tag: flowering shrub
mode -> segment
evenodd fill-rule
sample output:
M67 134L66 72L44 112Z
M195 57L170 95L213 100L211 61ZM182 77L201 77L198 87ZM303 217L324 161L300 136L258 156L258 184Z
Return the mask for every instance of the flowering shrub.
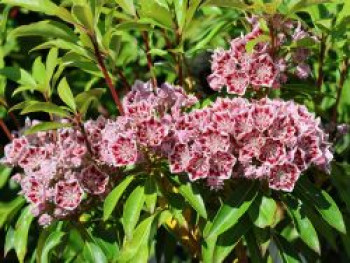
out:
M348 192L349 106L345 98L349 63L348 42L346 38L349 3L341 1L223 1L219 0L75 1L41 1L3 0L0 44L0 122L3 156L0 160L0 199L0 227L3 231L4 253L8 260L48 262L147 262L151 259L161 262L179 262L191 260L195 262L290 262L327 260L336 253L343 258L349 259L348 213L350 205ZM34 41L21 42L21 37L31 37ZM32 49L29 59L20 58ZM28 18L32 23L22 22L21 17Z

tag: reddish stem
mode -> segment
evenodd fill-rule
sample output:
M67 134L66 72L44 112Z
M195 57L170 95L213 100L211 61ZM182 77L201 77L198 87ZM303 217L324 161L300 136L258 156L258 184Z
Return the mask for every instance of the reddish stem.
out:
M147 32L143 32L142 35L145 45L145 49L147 61L148 67L150 71L152 77L151 78L152 84L154 88L155 89L156 89L158 85L157 84L157 80L155 76L154 75L152 60L152 58L150 52L150 48L148 36Z
M5 123L1 118L0 120L0 126L3 131L10 141L14 140L13 139L13 137L10 131Z
M124 115L124 112L122 104L117 93L115 89L111 78L106 68L103 58L99 49L98 43L96 38L94 35L90 35L90 38L94 48L94 53L98 63L100 69L104 77L106 83L111 93L113 99L121 115Z

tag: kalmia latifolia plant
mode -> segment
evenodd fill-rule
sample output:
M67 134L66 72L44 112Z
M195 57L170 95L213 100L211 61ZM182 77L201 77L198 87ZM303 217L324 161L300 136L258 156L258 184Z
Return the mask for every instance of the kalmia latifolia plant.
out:
M346 263L350 258L350 238L348 234L350 200L349 135L350 108L345 98L349 65L347 31L349 3L341 1L245 1L196 0L97 1L3 0L0 44L0 126L2 131L3 155L0 169L0 224L5 260L24 262L306 262L326 261L337 257Z

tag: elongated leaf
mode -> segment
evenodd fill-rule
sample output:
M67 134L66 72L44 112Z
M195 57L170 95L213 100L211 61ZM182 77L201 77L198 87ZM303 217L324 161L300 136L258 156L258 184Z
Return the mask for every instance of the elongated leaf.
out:
M63 78L60 82L57 89L58 93L59 96L66 105L75 112L76 110L76 106L74 97L66 78Z
M242 182L235 189L229 200L224 203L219 210L214 219L211 227L209 233L204 235L208 238L213 235L219 235L223 233L235 225L238 221L245 213L248 209L254 200L256 196L258 188L256 182Z
M146 19L144 18L150 19L156 21L158 25L164 28L172 29L172 21L171 17L172 17L170 12L166 5L162 5L160 1L154 0L150 0L148 1L140 1L140 14L141 18Z
M260 249L258 242L257 244L257 239L253 230L252 228L251 230L246 233L245 235L245 239L247 243L247 247L249 251L249 253L251 260L252 263L260 263L264 262L263 259Z
M62 239L65 234L63 232L55 231L50 234L46 240L42 250L42 253L40 257L41 263L47 263L51 262L50 259L50 254L51 250L58 246L60 243Z
M86 242L83 254L84 254L84 258L87 262L92 263L106 263L108 262L106 257L102 250L97 244L90 242Z
M25 200L23 197L19 196L18 197L11 201L6 203L5 202L1 202L0 205L0 229L2 228L4 224L12 219L23 205L25 204Z
M248 212L250 217L255 225L261 228L264 228L268 226L271 226L274 222L277 210L277 205L275 201L271 198L264 196L259 196L254 202Z
M297 185L296 189L296 193L301 200L317 210L325 221L330 225L342 233L346 233L345 225L343 219L342 215L337 205L330 195L325 191L317 188L312 184L303 178Z
M23 211L16 224L14 236L14 246L19 262L23 263L27 252L28 232L34 217L31 212L29 206L27 206Z
M209 263L213 262L214 252L217 239L217 236L213 235L212 237L205 239L202 243L202 259L204 263ZM211 223L209 221L205 227L204 232L211 227Z
M147 178L145 186L145 203L148 210L152 215L155 211L157 199L157 187L155 179L151 176Z
M301 11L313 5L320 4L324 3L331 2L330 0L299 0L295 1L291 1L292 4L289 9L290 9L290 13L294 13L300 11Z
M74 5L73 4L72 12L77 21L78 22L92 32L94 31L94 18L89 4L82 5L78 4Z
M124 192L125 190L132 181L135 178L132 176L128 176L115 188L114 188L112 192L110 192L104 202L104 209L103 220L106 221L112 213L120 198Z
M9 177L10 177L12 170L11 168L4 165L0 164L0 189L2 189L5 185L7 182Z
M42 122L38 124L33 126L25 131L25 135L28 135L36 133L42 131L54 130L64 128L70 127L73 125L69 123L47 122Z
M273 240L276 245L278 249L279 255L279 259L273 257L273 262L280 262L282 259L282 262L287 263L299 263L300 261L300 259L298 255L293 249L291 245L281 236L275 234ZM271 251L269 252L273 255L275 253L271 253ZM270 245L270 251L272 247Z
M245 4L242 0L208 0L204 2L204 6L209 6L226 7L230 7L238 9L242 9L243 10L248 9L249 6Z
M5 241L4 252L4 256L5 258L9 251L11 251L13 248L14 250L14 230L11 225L6 233Z
M36 87L36 83L33 77L26 71L18 67L6 67L1 69L0 70L0 75L2 75L13 81L14 81L24 86Z
M131 240L127 240L124 245L118 258L124 261L127 261L134 257L138 251L141 246L147 242L148 242L148 238L150 234L151 227L155 216L151 216L143 220L136 228L133 234L133 236Z
M223 262L224 260L230 253L234 248L244 234L251 229L252 225L248 217L247 216L243 216L235 226L219 236L216 245L214 252L214 257L213 262Z
M56 38L68 41L74 43L78 42L78 38L70 28L64 24L60 23L60 22L48 20L45 20L22 26L16 28L10 33L9 37L19 37L36 36L40 36L46 38Z
M46 79L47 87L49 88L50 86L50 82L56 67L58 64L58 49L56 48L51 48L48 54L46 61Z
M207 218L207 214L204 202L201 195L200 195L199 191L195 185L188 182L181 182L183 183L179 183L179 192L185 199L198 213L198 214L204 218Z
M32 68L32 74L33 76L36 81L37 82L41 84L45 84L46 76L46 70L45 66L42 61L42 59L41 57L37 57L34 62Z
M140 217L140 214L144 203L145 201L144 188L145 187L139 186L135 188L135 189L130 195L125 204L122 220L124 229L127 239L131 239L133 235L133 231Z
M134 1L132 0L115 0L116 3L120 5L123 10L128 14L134 16L136 15L134 4Z
M37 102L37 103L26 106L21 112L21 114L25 114L35 112L44 112L54 114L63 117L68 117L69 115L69 113L67 111L60 107L52 103L48 102Z

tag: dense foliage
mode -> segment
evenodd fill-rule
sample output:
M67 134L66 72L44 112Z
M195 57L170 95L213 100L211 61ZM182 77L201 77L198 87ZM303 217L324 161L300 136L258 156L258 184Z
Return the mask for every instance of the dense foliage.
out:
M308 262L337 260L344 262L350 261L350 193L349 135L350 109L348 71L350 2L338 0L116 0L30 0L1 0L0 43L0 121L2 150L0 165L0 241L4 246L4 261L35 262L147 262L152 259L158 262Z

